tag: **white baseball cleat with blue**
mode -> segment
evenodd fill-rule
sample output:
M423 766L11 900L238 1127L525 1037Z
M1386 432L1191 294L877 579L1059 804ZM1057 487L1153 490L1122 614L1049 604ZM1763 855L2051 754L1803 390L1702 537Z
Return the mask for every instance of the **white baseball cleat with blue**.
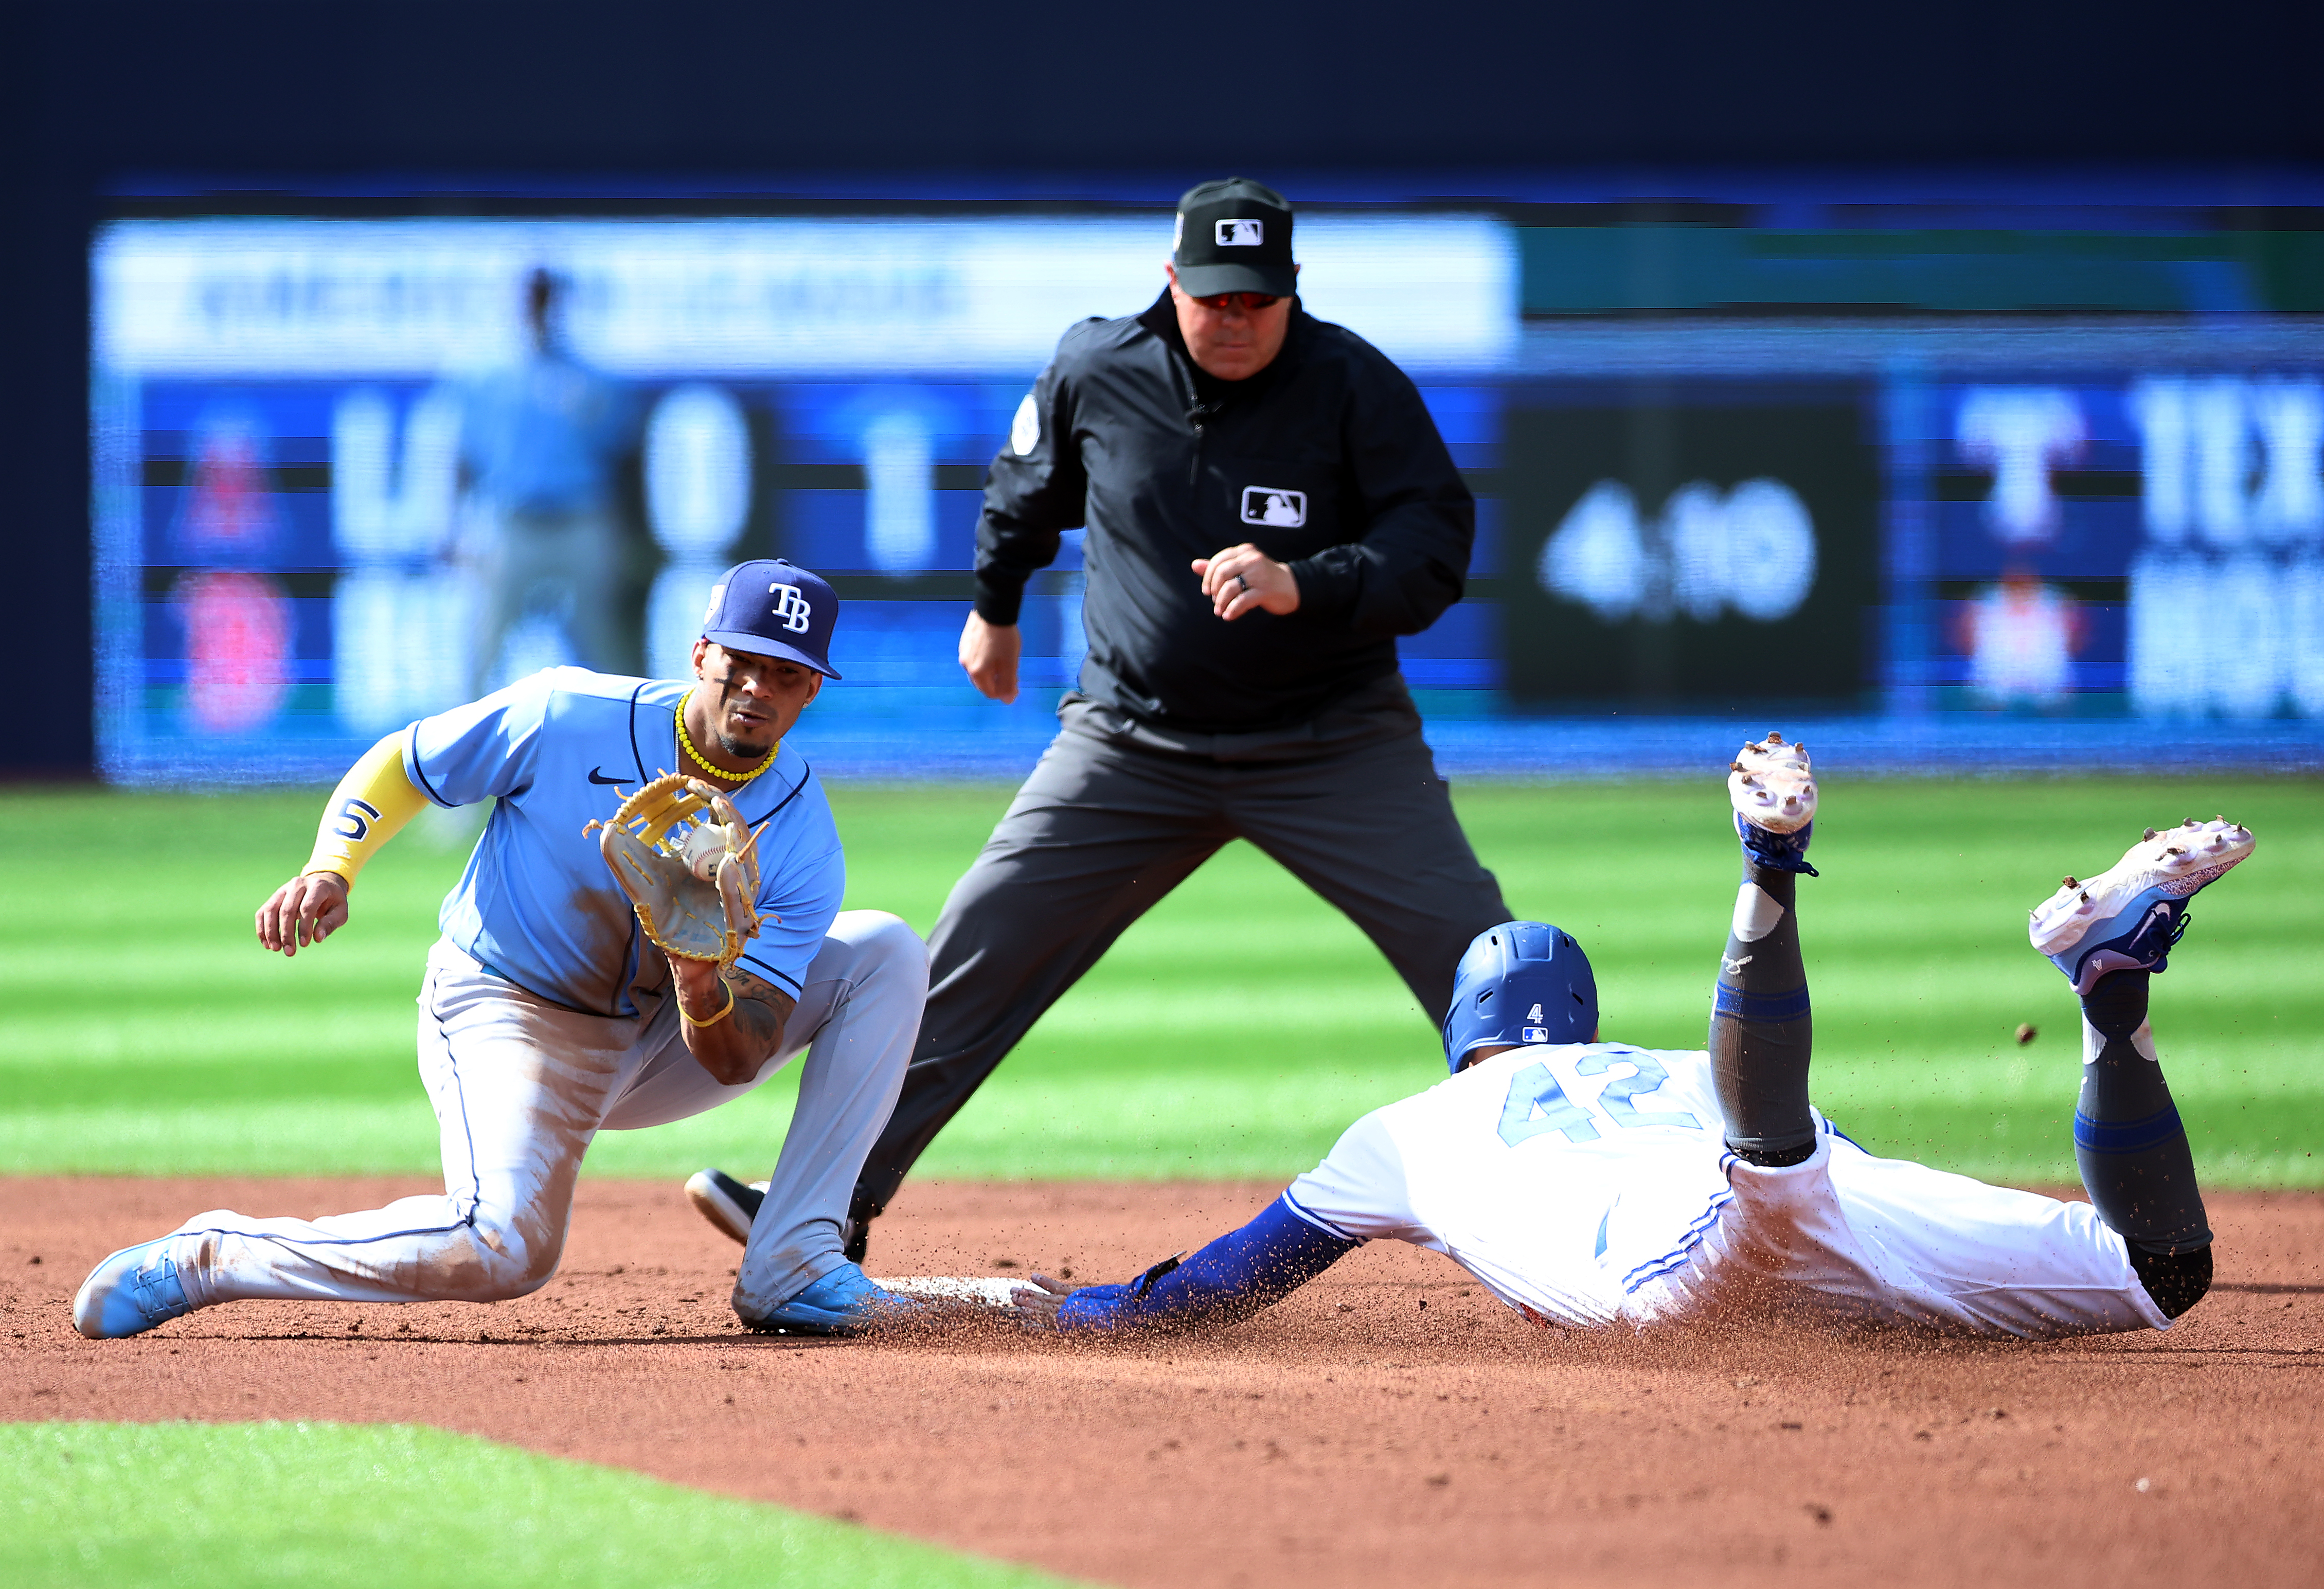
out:
M2111 870L2084 882L2067 875L2057 892L2032 912L2028 934L2033 947L2057 965L2079 994L2088 995L2110 971L2166 969L2168 953L2185 931L2187 901L2251 854L2255 842L2250 831L2221 818L2207 822L2191 818L2179 827L2148 831Z
M1762 741L1746 744L1731 762L1728 783L1738 837L1755 864L1775 870L1818 875L1805 859L1817 806L1817 790L1804 744L1786 744L1780 734L1772 732Z
M73 1309L74 1325L81 1335L92 1340L116 1339L137 1335L192 1311L171 1251L173 1238L164 1238L115 1252L94 1269L76 1296Z
M924 1310L927 1304L881 1288L852 1261L846 1262L758 1319L741 1315L747 1328L761 1334L784 1333L820 1335L848 1335Z

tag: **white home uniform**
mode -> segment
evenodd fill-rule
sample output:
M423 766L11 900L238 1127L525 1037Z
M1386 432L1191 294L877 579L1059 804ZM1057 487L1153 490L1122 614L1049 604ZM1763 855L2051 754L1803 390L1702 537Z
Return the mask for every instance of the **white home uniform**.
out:
M1984 1335L2041 1336L2170 1326L2133 1270L2125 1243L2090 1208L1866 1153L1819 1115L1813 1156L1790 1168L1756 1168L1725 1150L1708 1055L1595 1043L1514 1049L1355 1122L1323 1161L1285 1192L1286 1206L1316 1226L1345 1239L1398 1238L1446 1253L1506 1303L1539 1321L1578 1326L1675 1322L1737 1310L1775 1310L1819 1320L1909 1324Z
M730 797L759 834L761 928L739 965L798 1000L779 1056L742 1086L717 1083L686 1048L666 960L646 939L586 825L612 816L623 792L684 763L674 725L687 683L607 676L571 668L549 670L410 727L402 738L404 773L439 806L498 801L459 884L447 899L420 999L418 1062L439 1124L446 1190L373 1211L308 1220L207 1213L180 1226L171 1251L189 1300L197 1307L246 1298L491 1301L530 1292L557 1270L581 1158L598 1130L642 1128L686 1117L742 1095L807 1049L798 1106L737 1282L737 1303L761 1315L842 1265L838 1231L857 1170L895 1104L926 998L926 949L906 923L881 911L840 912L844 860L822 790L792 747Z

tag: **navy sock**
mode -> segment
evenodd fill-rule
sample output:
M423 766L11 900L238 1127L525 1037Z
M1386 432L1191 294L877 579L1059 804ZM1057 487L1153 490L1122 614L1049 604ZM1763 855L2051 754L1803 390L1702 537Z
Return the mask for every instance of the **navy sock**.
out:
M1716 988L1708 1046L1729 1148L1749 1163L1775 1166L1802 1162L1814 1151L1815 1131L1807 1095L1812 1023L1794 913L1796 874L1759 865L1747 852L1743 883Z
M2104 976L2083 1001L2085 1061L2074 1125L2077 1160L2084 1184L2102 1220L2128 1242L2136 1262L2141 1255L2179 1256L2208 1252L2212 1237L2196 1181L2188 1140L2159 1065L2146 1022L2150 972L2120 970ZM2190 1265L2163 1265L2174 1278L2173 1291L2188 1289ZM2202 1293L2200 1287L2180 1305L2181 1312ZM2148 1289L2165 1302L2152 1279Z

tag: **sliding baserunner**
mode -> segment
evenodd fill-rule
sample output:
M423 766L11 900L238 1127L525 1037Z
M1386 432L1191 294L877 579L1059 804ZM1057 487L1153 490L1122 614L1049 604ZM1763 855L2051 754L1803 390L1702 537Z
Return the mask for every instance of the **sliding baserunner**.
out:
M1537 1323L1572 1327L1678 1322L1763 1309L1822 1321L1907 1324L1979 1335L2029 1336L2165 1327L2209 1289L2211 1238L2188 1148L2146 1022L2148 984L2184 929L2187 900L2251 853L2253 836L2224 819L2148 833L2113 869L2084 883L2071 878L2032 915L2031 940L2064 972L2082 1002L2085 1063L2074 1132L2088 1205L2007 1189L1864 1151L1809 1104L1810 1007L1794 901L1817 804L1806 753L1775 735L1741 752L1729 780L1745 871L1719 976L1707 1052L1652 1051L1599 1040L1595 979L1579 944L1553 926L1517 921L1480 935L1463 959L1443 1040L1452 1079L1358 1121L1326 1158L1243 1228L1124 1284L1018 1292L1019 1313L1067 1332L1233 1322L1279 1298L1367 1240L1392 1236L1445 1252L1506 1303Z
M799 1099L733 1289L735 1312L752 1329L844 1335L904 1306L842 1256L841 1224L856 1173L896 1103L926 997L927 951L908 924L881 911L841 911L844 858L821 786L786 736L827 677L838 601L825 580L783 561L748 561L728 571L712 591L689 680L655 680L555 668L398 732L364 754L330 798L310 861L256 912L261 945L290 956L346 922L349 888L364 863L423 806L498 801L459 882L446 902L419 1000L419 1068L439 1122L446 1189L372 1211L309 1220L212 1212L101 1262L75 1298L75 1326L92 1339L134 1335L198 1307L250 1298L491 1302L521 1296L547 1283L560 1261L580 1160L596 1132L674 1122L742 1095L806 1049Z

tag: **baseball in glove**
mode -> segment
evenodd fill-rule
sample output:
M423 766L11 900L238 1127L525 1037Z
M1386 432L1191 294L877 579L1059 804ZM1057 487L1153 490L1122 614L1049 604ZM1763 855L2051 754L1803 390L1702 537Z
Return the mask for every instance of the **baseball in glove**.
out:
M760 879L755 832L751 831L724 795L683 773L660 776L624 799L610 820L587 824L584 832L598 831L601 851L650 941L670 956L731 967L762 921L754 908Z

